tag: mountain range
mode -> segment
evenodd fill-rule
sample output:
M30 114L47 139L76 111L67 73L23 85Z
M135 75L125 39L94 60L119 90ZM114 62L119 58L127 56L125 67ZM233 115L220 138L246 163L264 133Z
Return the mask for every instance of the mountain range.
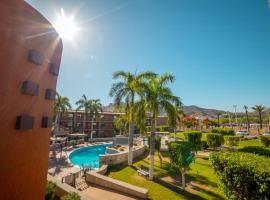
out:
M214 116L218 113L225 114L226 112L221 110L205 108L203 108L193 105L189 106L183 106L183 110L185 114L190 115L198 114L204 116ZM108 105L103 107L103 111L110 112L116 112L113 102ZM165 113L161 111L160 115L164 115Z
M220 110L216 109L204 108L194 105L189 105L191 106L183 106L183 110L186 115L199 115L209 117L217 117L215 116L219 113L222 114L226 114L227 112L228 111ZM113 102L108 105L103 107L103 110L107 112L116 112ZM270 108L267 109L263 112L267 114L269 113L270 115ZM165 114L162 110L160 113L160 115L164 115ZM251 113L252 114L257 114L253 111L249 113ZM245 113L241 113L239 114L243 114Z

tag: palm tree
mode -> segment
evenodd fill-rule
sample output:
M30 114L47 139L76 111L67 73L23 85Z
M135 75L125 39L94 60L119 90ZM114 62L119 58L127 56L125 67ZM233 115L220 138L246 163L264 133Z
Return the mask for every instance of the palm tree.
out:
M259 116L260 125L260 129L262 129L262 113L265 109L265 107L261 105L254 105L256 106L252 107L253 110L257 112L258 112Z
M156 126L157 118L161 109L165 111L166 112L169 119L170 120L175 119L177 114L175 107L175 105L180 105L181 103L179 97L174 96L171 90L167 85L169 82L173 82L175 78L172 75L168 74L164 74L159 76L151 78L144 91L145 101L142 103L145 103L145 109L144 110L148 111L150 113L151 121L150 145L150 158L149 179L153 181L154 173L154 165L155 143L155 138Z
M249 118L248 110L248 106L244 105L243 108L245 111L247 123L247 131L249 132L250 125Z
M91 117L92 115L91 130L91 140L93 136L93 132L94 122L96 118L102 111L102 104L100 103L100 99L92 99L94 100L89 100L88 103L89 104L88 107Z
M60 120L62 113L63 113L69 110L70 108L71 110L71 104L70 106L69 99L66 97L62 96L57 93L56 96L56 98L54 104L55 121L55 124L54 129L55 127L57 131L59 131L60 125Z
M119 106L124 100L125 104L125 108L126 114L128 116L129 128L129 144L128 165L132 165L133 161L132 153L133 145L134 122L134 114L133 110L134 108L135 96L140 94L142 89L146 86L145 80L156 75L152 72L144 72L137 74L133 74L130 72L118 71L113 74L113 79L119 79L121 80L117 82L112 85L109 95L114 98L114 100L115 104Z
M218 112L216 113L217 117L218 126L220 126L220 116L223 114L220 112Z
M178 104L174 105L175 113L175 117L170 119L169 118L169 122L168 120L170 126L173 127L174 131L174 141L176 141L176 134L177 124L181 121L181 117L180 116L184 114L183 110L183 106L181 102L180 102L179 106Z
M86 117L89 112L89 101L85 95L86 94L83 94L82 98L77 101L76 103L77 107L78 105L77 110L84 109L84 115L83 124L83 128L82 132L84 133L86 125Z

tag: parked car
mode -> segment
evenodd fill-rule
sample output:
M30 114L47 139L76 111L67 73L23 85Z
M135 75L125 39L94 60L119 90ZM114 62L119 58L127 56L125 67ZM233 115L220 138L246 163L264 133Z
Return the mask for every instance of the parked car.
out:
M262 134L265 136L270 136L270 132L268 132L266 133Z
M235 133L237 134L235 135L240 136L244 136L249 135L249 132L247 131L241 130Z

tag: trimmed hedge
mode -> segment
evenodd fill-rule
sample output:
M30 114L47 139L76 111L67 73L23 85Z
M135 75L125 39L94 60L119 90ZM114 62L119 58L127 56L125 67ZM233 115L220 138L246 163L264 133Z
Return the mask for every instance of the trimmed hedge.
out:
M240 152L217 152L210 155L210 159L216 173L220 179L222 188L229 199L243 199L247 200L251 199L262 200L269 199L270 195L270 158L265 158L265 157L253 154Z
M263 156L270 157L270 148L266 148L257 146L246 146L248 147L244 147L238 150L241 152L251 153Z
M61 200L80 200L81 199L79 195L77 193L73 192L72 192L70 193L69 193L66 195L62 197L61 196Z
M207 134L207 145L210 147L214 148L221 147L224 142L224 139L222 135L217 133L211 133Z
M241 136L224 136L225 144L232 147L233 146L237 146L238 145L240 140L241 140Z
M166 126L156 126L156 132L169 132L170 131L170 127ZM145 129L148 133L149 132L151 131L151 126L146 126Z
M214 133L218 133L222 135L235 135L235 133L233 129L229 128L213 128L211 132Z
M190 142L193 151L197 151L201 149L201 143L202 133L198 131L191 131L189 132L185 132L183 133L188 142Z
M262 136L260 137L261 141L265 147L269 147L270 145L270 136Z

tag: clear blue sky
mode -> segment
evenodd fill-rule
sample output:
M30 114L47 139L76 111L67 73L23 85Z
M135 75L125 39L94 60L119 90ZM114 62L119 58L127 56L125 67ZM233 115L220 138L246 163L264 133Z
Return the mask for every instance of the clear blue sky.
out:
M105 105L112 101L108 95L112 80L111 76L114 71L119 70L137 71L152 70L158 73L170 72L176 76L176 80L172 87L176 95L180 96L186 105L197 105L203 107L229 110L233 110L232 105L238 105L238 109L242 108L244 104L251 106L255 104L262 104L270 107L270 10L267 4L267 0L129 0L27 0L51 21L55 21L57 13L63 8L67 16L75 13L75 20L82 29L73 43L69 41L64 41L64 49L57 89L60 94L68 96L73 104L84 94L91 98L100 98Z

